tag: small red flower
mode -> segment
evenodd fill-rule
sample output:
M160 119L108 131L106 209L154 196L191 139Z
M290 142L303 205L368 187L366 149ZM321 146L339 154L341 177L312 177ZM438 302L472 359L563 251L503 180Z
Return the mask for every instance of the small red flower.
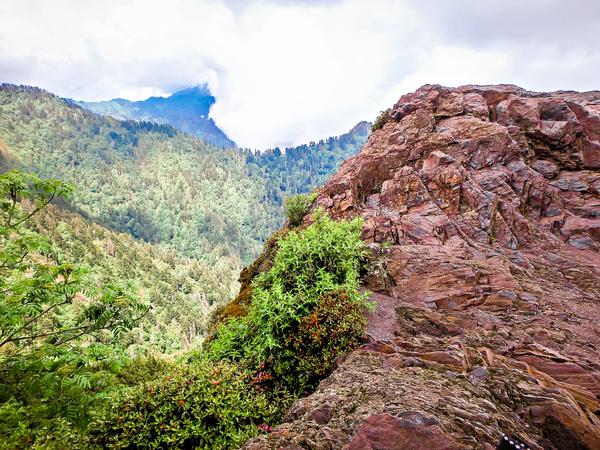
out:
M269 433L273 431L273 427L263 423L264 424L259 425L258 428Z

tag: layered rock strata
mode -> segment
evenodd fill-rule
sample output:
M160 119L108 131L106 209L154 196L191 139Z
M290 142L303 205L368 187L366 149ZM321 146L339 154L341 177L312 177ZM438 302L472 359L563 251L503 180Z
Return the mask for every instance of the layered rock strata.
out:
M511 85L448 87L427 85L397 101L358 155L348 160L321 190L316 204L337 219L364 217L363 237L373 250L373 262L363 284L378 305L369 316L369 343L339 360L330 377L323 381L315 393L293 404L284 422L271 433L248 443L246 448L323 449L494 449L503 432L516 438L532 449L600 449L600 92L533 93Z

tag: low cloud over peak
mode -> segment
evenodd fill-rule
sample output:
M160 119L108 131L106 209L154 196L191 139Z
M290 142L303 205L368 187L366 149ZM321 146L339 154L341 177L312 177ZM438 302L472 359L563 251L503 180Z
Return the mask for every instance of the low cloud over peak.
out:
M538 90L600 88L596 75L600 69L600 38L595 27L600 21L600 5L595 1L492 0L487 2L460 0L455 2L374 0L367 2L354 0L304 1L216 1L179 0L170 2L127 0L113 2L64 0L4 0L0 6L0 81L38 85L61 95L89 101L119 97L137 100L153 95L166 95L184 87L207 83L218 100L211 113L218 125L241 146L261 148L296 144L347 131L358 120L372 119L405 92L426 83L454 85L472 83L512 83Z

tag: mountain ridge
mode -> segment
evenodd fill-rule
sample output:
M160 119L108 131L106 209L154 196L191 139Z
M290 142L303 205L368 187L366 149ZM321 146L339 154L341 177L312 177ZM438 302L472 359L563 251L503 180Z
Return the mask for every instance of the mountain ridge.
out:
M72 100L76 104L99 114L108 115L120 120L145 120L160 123L167 123L178 129L204 139L211 144L223 147L236 147L235 143L216 125L213 119L209 117L210 111L216 100L205 84L185 88L175 92L167 97L153 96L143 100L135 101L119 98L104 101L90 102Z
M367 314L369 342L336 361L329 377L310 395L297 401L288 411L284 422L269 434L246 443L245 450L288 448L398 449L402 448L493 449L505 439L535 450L574 448L591 449L600 448L600 361L597 351L600 340L597 330L600 277L600 91L537 93L508 85L449 88L427 84L413 93L406 94L375 123L379 125L357 155L351 158L325 183L303 224L312 224L314 213L319 207L335 220L363 218L362 238L371 248L371 267L361 283L376 306Z
M209 145L168 125L139 121L122 121L93 113L40 88L3 84L0 88L0 139L4 142L10 162L7 166L17 166L51 177L56 177L81 185L75 199L81 211L117 231L124 231L148 241L167 240L172 244L180 243L187 254L205 250L244 255L240 259L247 261L254 257L270 233L283 224L282 202L285 196L306 192L320 184L349 155L355 153L364 141L369 127L365 124L344 135L293 148L284 153L273 150L259 152L237 149L223 149ZM177 225L177 219L161 220L160 214L182 214L174 211L171 205L185 202L183 224ZM217 250L218 245L203 246L201 235L207 233L230 250ZM164 205L165 189L178 179L179 189ZM245 210L253 219L234 219ZM191 227L190 235L199 239L184 239L186 227ZM232 233L237 237L225 240L223 233ZM157 181L163 184L160 192L150 193L159 188ZM122 196L122 200L114 202L114 195ZM156 209L156 204L161 205L162 213ZM162 176L168 171L173 173L168 177ZM248 210L246 203L254 203Z

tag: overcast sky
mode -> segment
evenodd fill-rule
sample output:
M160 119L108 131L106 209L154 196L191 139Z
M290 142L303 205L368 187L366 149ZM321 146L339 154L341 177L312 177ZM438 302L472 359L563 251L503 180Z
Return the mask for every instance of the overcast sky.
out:
M210 113L220 127L241 146L259 148L297 144L345 132L360 120L373 120L380 110L390 107L401 95L427 83L454 85L477 83L514 83L533 90L579 89L586 90L600 89L600 0L324 0L320 1L154 0L0 0L0 81L36 85L62 96L85 100L97 100L115 98L142 99L152 95L166 95L184 87L207 82L218 101Z

